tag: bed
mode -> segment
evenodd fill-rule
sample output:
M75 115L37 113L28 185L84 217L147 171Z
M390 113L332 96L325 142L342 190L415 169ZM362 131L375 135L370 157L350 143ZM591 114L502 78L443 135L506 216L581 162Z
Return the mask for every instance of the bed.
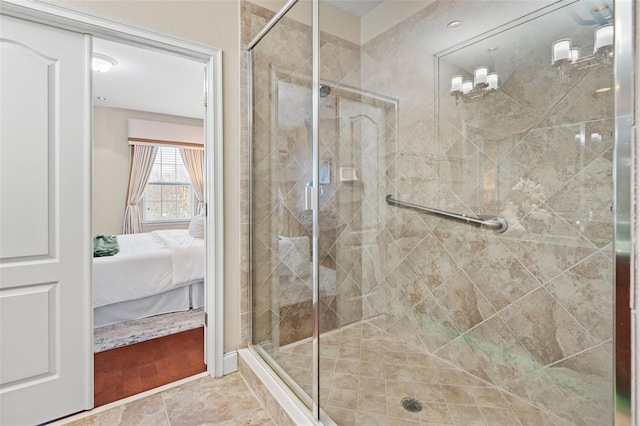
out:
M204 239L192 237L188 230L160 230L147 233L117 235L119 252L113 256L95 257L93 267L94 328L155 315L198 308L204 305L204 286L205 254Z

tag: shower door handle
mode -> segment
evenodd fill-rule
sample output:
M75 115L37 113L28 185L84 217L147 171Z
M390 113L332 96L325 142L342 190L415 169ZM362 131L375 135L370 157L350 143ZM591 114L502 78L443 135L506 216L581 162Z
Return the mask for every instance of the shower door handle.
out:
M313 187L311 180L306 186L305 188L305 192L304 196L305 200L305 210L309 211L313 210L314 206Z

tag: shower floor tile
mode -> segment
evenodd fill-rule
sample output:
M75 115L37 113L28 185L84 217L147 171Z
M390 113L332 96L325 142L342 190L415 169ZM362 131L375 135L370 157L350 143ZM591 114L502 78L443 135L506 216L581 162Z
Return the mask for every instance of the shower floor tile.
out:
M321 335L320 370L320 406L339 425L453 425L522 426L532 424L530 419L535 419L535 425L568 426L568 423L441 360L407 344L388 333L366 322L362 322L344 327ZM312 381L311 368L311 341L305 340L270 351L273 357L302 389L310 389ZM408 411L401 405L404 397L416 398L422 404L422 410L416 413Z

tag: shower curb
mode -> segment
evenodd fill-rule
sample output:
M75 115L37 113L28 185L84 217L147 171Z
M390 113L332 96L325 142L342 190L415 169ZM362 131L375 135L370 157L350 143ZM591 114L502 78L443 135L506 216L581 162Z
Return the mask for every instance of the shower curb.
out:
M286 386L257 354L249 348L245 348L238 351L238 370L262 405L278 426L319 425L320 423L314 420L308 409Z

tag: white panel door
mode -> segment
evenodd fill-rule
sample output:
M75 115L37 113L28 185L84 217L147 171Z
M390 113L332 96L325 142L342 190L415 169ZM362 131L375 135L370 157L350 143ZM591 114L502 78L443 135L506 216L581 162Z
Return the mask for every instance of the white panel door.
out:
M0 425L34 425L93 407L93 380L91 287L90 178L91 163L90 112L90 74L91 40L88 36L0 15Z

